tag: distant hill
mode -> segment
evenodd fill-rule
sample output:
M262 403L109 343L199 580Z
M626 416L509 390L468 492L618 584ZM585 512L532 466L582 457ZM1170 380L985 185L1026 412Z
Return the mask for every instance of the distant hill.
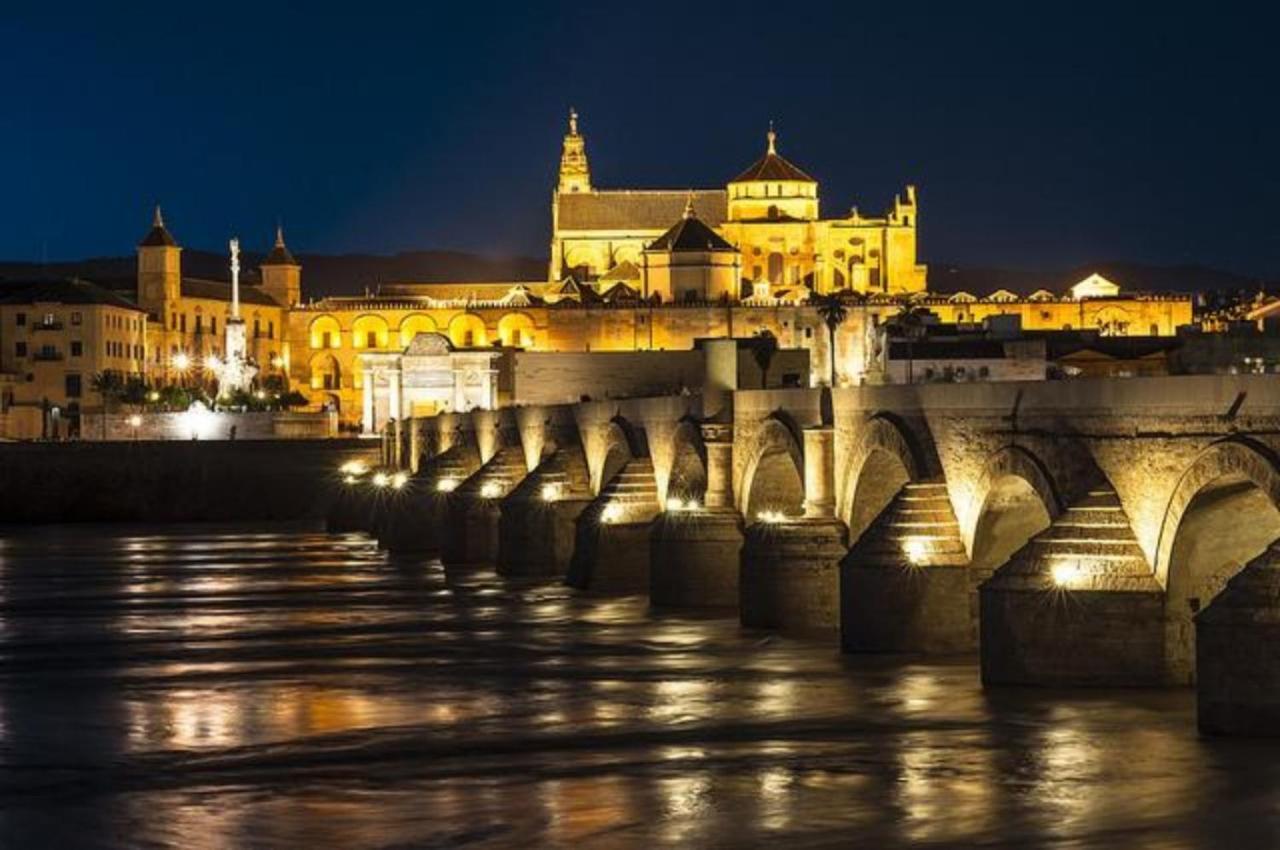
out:
M353 254L335 255L305 254L298 257L303 266L304 294L311 299L331 295L354 295L388 282L543 281L547 270L547 259L534 257L492 259L455 251L414 251L388 255ZM1158 266L1124 262L1104 262L1051 272L964 266L932 261L929 273L930 290L942 293L965 291L981 296L1002 288L1024 295L1043 288L1058 294L1096 270L1130 291L1179 292L1257 290L1263 280L1197 265ZM0 262L0 285L7 281L46 277L82 277L116 289L132 289L135 278L135 257L125 256L48 263ZM184 271L188 276L229 280L226 255L190 249L183 252ZM261 254L245 253L243 280L247 283L257 282ZM1266 288L1276 289L1280 282L1269 281Z
M523 257L495 259L455 251L413 251L388 256L357 254L331 255L304 254L297 257L303 268L304 293L308 297L357 294L383 283L400 282L494 281L545 280L548 262L544 259ZM81 277L114 288L132 288L136 274L136 257L128 256L42 263L0 261L0 282L46 277ZM184 274L189 277L229 280L228 259L226 255L185 248L182 255ZM253 284L259 281L258 266L264 255L245 252L242 256L242 281Z

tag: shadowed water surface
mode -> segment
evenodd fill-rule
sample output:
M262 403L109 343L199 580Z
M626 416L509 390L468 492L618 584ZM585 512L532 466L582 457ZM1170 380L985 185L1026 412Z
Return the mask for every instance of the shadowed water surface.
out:
M1280 830L1280 745L1203 740L1196 736L1191 693L982 692L974 662L913 664L841 656L830 647L743 632L733 620L651 615L642 599L592 599L554 584L503 582L490 569L445 570L437 561L389 558L362 536L334 537L290 527L262 533L216 527L151 531L54 528L8 535L0 544L0 847L337 847L350 848L763 846L1034 845L1115 847L1275 846Z

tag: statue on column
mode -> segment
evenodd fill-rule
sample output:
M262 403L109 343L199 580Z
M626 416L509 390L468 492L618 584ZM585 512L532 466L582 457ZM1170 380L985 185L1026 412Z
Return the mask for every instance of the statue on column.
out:
M221 399L239 392L249 392L259 367L248 357L245 324L240 315L239 280L239 238L232 238L229 243L231 260L230 265L232 280L231 314L225 324L225 336L224 355L216 371L218 384L217 397Z

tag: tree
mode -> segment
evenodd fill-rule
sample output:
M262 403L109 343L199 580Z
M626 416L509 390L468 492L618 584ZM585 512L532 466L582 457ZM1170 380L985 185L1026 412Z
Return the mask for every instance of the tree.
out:
M753 337L750 344L751 353L761 372L761 389L767 388L767 375L774 357L778 350L778 340L769 330L764 329Z
M101 417L102 439L106 439L107 428L106 417L112 407L120 398L124 390L124 382L119 372L109 370L96 373L91 378L91 388L100 395L102 400L102 413Z
M907 342L908 357L907 372L907 383L913 383L913 352L914 342L924 336L926 328L926 318L931 315L927 308L903 304L898 313L885 324L891 336L899 336L905 338Z
M836 382L836 329L846 321L849 312L839 295L827 294L823 295L815 294L810 299L827 328L829 336L830 386L835 388Z

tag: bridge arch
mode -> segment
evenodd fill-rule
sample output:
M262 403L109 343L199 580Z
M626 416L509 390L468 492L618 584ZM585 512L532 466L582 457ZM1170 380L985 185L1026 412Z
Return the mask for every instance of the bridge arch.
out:
M1180 477L1169 500L1160 531L1155 570L1156 578L1165 589L1165 648L1166 672L1171 681L1190 685L1195 679L1195 615L1209 605L1230 579L1280 537L1280 464L1272 450L1248 438L1232 437L1210 444L1196 457Z
M905 484L921 480L927 473L928 466L909 430L892 415L881 412L873 415L865 424L845 463L839 508L840 517L849 529L849 541L854 542L884 509Z
M965 526L969 532L971 566L978 572L993 572L1029 540L1047 527L1062 510L1062 499L1045 465L1031 452L1019 446L1006 446L987 459L979 478Z
M788 516L799 516L803 514L804 490L802 445L798 427L784 413L773 413L762 422L759 432L750 445L738 493L739 509L748 523L756 521L762 511L776 511Z
M593 494L598 495L626 464L633 459L646 456L643 438L636 427L621 415L616 415L602 426L599 442L599 451L592 453L596 462L591 467L591 487Z
M666 477L664 499L694 500L700 503L704 503L707 483L706 450L698 424L685 417L679 424L671 436L670 468Z

